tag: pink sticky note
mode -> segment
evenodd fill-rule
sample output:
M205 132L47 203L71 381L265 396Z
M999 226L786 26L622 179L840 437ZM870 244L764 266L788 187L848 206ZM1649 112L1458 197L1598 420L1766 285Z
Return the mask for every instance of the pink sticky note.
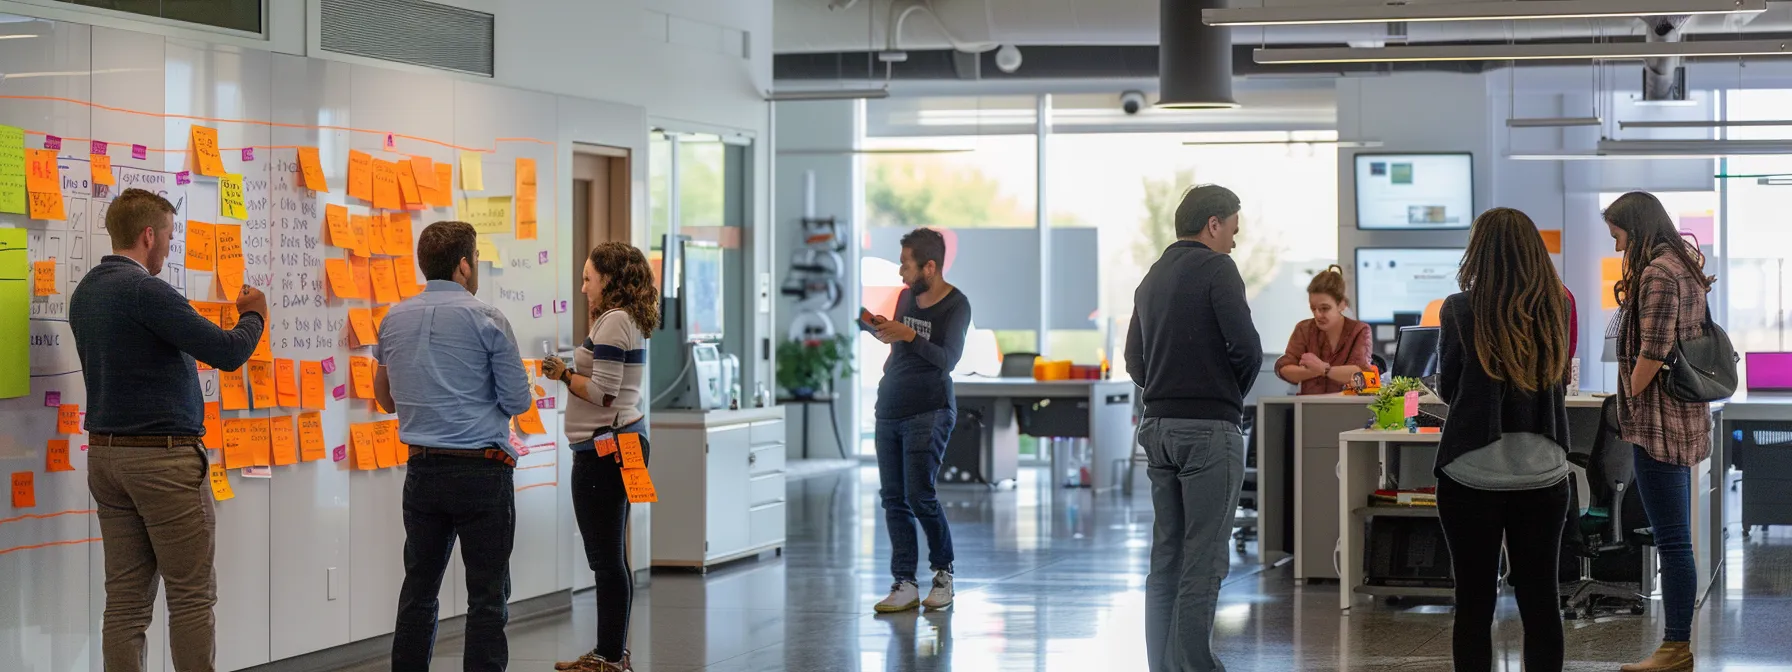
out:
M536 304L532 309L532 317L537 318L542 317L543 313L543 306L540 304Z
M80 451L82 452L86 452L90 449L88 444L84 444L80 446Z
M332 460L336 462L340 462L347 458L346 445L339 445L332 450Z
M556 398L552 397L544 397L536 401L537 409L550 410L556 408Z
M1414 417L1418 415L1418 411L1420 394L1417 390L1406 392L1404 399L1404 413L1405 417Z
M49 391L45 393L44 404L47 407L55 408L61 406L61 395L59 391Z
M518 456L520 457L527 456L530 451L529 447L526 445L518 445L517 448Z
M386 133L384 140L384 149L387 151L396 151L395 135L391 133Z
M191 178L188 171L181 171L176 173L176 181L177 185L185 185L190 184Z
M94 140L90 142L90 154L100 155L104 155L108 154L108 146L107 142Z
M1682 234L1691 234L1700 245L1715 245L1715 219L1713 215L1703 214L1694 215L1690 214L1684 214L1679 216L1679 229Z
M44 148L51 150L60 150L62 145L62 141L60 137L52 135L46 135L44 142Z
M250 162L254 161L254 153L253 148L246 147L241 150L241 160L245 162Z
M538 259L539 263L543 265L548 264L550 260L550 256L548 251L544 250L539 252Z
M138 160L143 160L147 158L147 149L144 145L134 144L132 147L132 158Z
M347 396L347 385L339 385L333 389L333 398L337 400L344 400Z
M552 301L553 309L556 314L565 312L567 304L564 300Z
M333 373L336 369L336 365L333 357L331 357L321 361L321 366L323 373L328 374Z

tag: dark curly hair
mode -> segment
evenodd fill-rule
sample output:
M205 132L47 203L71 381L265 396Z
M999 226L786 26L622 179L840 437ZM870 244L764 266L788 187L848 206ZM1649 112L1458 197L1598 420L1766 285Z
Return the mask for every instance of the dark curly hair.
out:
M608 279L599 305L590 306L590 315L593 320L608 310L623 310L629 315L644 334L651 334L659 325L659 294L654 285L651 267L642 252L631 245L621 242L605 242L594 247L589 254L589 261L595 271Z

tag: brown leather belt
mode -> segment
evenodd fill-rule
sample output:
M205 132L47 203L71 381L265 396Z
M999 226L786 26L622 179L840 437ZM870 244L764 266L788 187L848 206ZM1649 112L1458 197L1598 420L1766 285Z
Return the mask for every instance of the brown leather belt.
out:
M89 445L96 447L166 448L170 448L203 445L203 438L196 436L133 436L93 433L89 437Z
M412 446L409 453L410 458L416 458L427 455L431 456L470 459L486 459L498 462L510 467L515 467L517 461L504 451L499 449L453 449L431 448Z

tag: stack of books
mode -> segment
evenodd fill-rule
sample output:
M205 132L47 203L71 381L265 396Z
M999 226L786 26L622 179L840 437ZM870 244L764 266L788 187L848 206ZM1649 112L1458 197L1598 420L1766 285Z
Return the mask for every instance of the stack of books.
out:
M1383 489L1375 491L1369 498L1369 506L1393 506L1436 507L1436 501L1435 488L1422 488L1411 490L1391 490Z

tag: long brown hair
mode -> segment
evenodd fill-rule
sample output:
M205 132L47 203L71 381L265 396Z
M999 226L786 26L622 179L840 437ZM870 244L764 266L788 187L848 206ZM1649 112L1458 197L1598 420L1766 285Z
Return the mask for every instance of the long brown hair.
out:
M1640 344L1640 313L1632 299L1639 295L1643 272L1661 253L1664 246L1691 271L1692 278L1704 288L1710 288L1703 273L1705 257L1699 250L1682 238L1671 216L1656 197L1646 192L1636 191L1622 195L1603 211L1602 217L1610 225L1624 231L1629 239L1624 251L1621 278L1613 284L1614 296L1622 307L1626 329L1620 329L1623 336L1620 349L1623 353L1634 353Z
M1479 362L1489 376L1531 393L1561 383L1570 373L1566 290L1556 273L1537 227L1527 215L1512 208L1492 208L1476 218L1458 276L1459 287L1467 293L1474 320L1473 338Z
M1307 294L1323 294L1334 299L1340 309L1349 305L1346 285L1343 274L1343 270L1338 264L1334 264L1316 274L1309 283L1307 287Z
M595 319L607 310L624 310L644 334L649 334L659 326L659 294L654 286L651 268L642 252L631 245L621 242L605 242L594 247L589 254L589 261L596 272L607 277L607 283L603 291L600 305L589 306L591 319Z

